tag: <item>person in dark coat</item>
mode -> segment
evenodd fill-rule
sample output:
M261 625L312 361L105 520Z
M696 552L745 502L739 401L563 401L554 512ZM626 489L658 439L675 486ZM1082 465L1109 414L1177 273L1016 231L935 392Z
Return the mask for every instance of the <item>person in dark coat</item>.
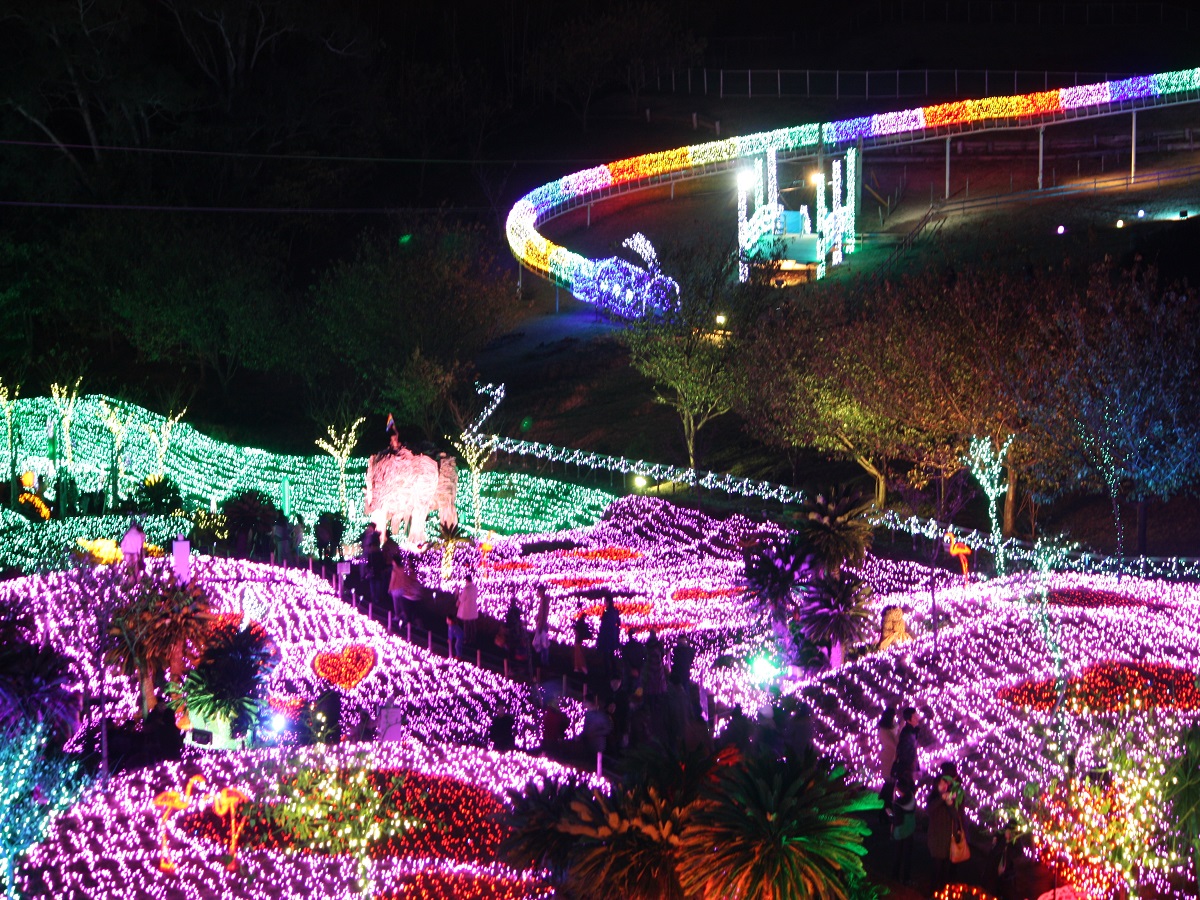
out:
M892 772L892 779L897 790L904 789L911 793L915 792L920 714L912 707L906 707L901 714L905 723L897 742L895 761Z
M962 865L950 861L950 845L955 834L965 834L965 822L961 809L962 802L961 787L956 771L951 763L943 764L940 777L930 792L926 805L929 818L928 831L928 846L933 868L931 887L934 894L950 883L959 881L958 870Z
M911 885L912 863L914 850L916 821L916 804L914 795L907 791L902 791L895 795L890 811L892 820L891 834L894 850L892 877L906 885Z
M611 596L606 599L600 619L597 637L597 649L605 669L605 675L610 676L615 672L616 653L619 647L620 615Z
M1016 820L1008 820L1002 833L996 837L990 856L989 868L994 880L994 893L1002 900L1015 900L1018 896L1016 886L1016 865L1019 852L1017 845L1018 837L1017 824Z

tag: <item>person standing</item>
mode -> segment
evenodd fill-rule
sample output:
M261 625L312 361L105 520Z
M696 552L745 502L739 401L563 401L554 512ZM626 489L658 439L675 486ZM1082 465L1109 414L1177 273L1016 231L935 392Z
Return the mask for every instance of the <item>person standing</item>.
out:
M592 630L585 612L581 609L577 611L573 627L574 642L573 647L573 673L578 674L588 675L585 644L592 636Z
M886 819L892 806L895 784L892 773L897 757L899 735L896 718L896 706L889 703L877 724L877 735L880 747L879 754L880 775L884 780L879 796L883 804L882 814Z
M615 669L616 654L619 647L620 615L611 594L606 599L604 608L600 618L597 639L597 648L605 669L605 675L611 677Z
M906 707L902 712L904 724L897 742L896 757L892 769L892 779L895 790L906 790L911 793L915 793L919 729L921 717L914 707Z
M896 794L892 808L892 820L891 837L894 849L894 858L892 872L892 877L907 886L911 885L912 863L914 850L916 821L915 798L911 792L901 790Z
M479 616L478 589L474 582L472 573L468 573L456 599L456 617L461 622L465 643L474 646L476 642L477 625Z
M450 657L456 660L462 658L464 637L462 628L458 618L447 616L445 620L447 627L447 632L448 652Z
M305 537L305 522L303 516L297 513L291 528L292 536L292 550L295 563L299 563L302 545Z
M945 886L957 880L959 865L966 857L956 857L966 846L965 822L961 811L962 799L961 786L953 763L944 763L938 780L930 792L926 807L929 816L928 835L928 847L933 867L930 890L935 894ZM963 849L956 851L954 845Z

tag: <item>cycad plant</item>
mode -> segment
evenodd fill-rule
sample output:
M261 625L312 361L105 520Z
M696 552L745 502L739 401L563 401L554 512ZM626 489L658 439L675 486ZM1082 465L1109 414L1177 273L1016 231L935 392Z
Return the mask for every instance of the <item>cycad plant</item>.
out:
M869 601L872 595L872 587L857 576L844 572L837 576L824 576L806 584L798 618L798 630L808 640L816 644L830 646L830 667L837 668L841 664L846 646L861 639L870 619Z
M50 646L40 646L18 639L0 642L0 732L7 732L35 723L42 726L46 737L53 745L60 746L77 730L80 714L80 696L75 686L79 679L71 670L71 659Z
M587 804L593 792L580 778L572 776L560 781L549 779L528 782L523 791L509 790L508 807L503 823L509 830L500 848L501 856L517 869L533 869L549 871L554 884L561 884L567 875L571 852L577 841L576 836L559 829L559 825L570 816L572 803L578 802Z
M140 512L161 515L169 515L184 507L180 491L176 483L168 476L153 474L146 477L136 490L134 497L134 507Z
M202 716L207 721L229 721L231 737L238 738L253 730L266 710L268 681L281 656L278 647L258 623L250 623L244 630L228 624L215 629L209 641L204 656L183 682L179 697L172 704L185 708L190 715Z
M703 791L680 842L678 870L680 883L689 898L718 900L848 900L854 884L863 880L864 839L871 829L858 814L880 807L879 797L846 784L844 768L811 756L778 760L772 755L756 754L740 765L723 770L715 782Z
M874 501L863 497L861 493L843 486L807 494L799 506L796 532L814 557L817 566L823 574L836 576L845 564L857 565L862 563L873 541L873 529L868 517Z
M612 798L595 791L590 798L576 800L571 805L571 817L559 827L566 834L575 837L577 844L571 858L568 888L571 895L596 899L619 897L629 900L685 900L677 872L679 844L687 822L691 804L681 805L665 797L653 786L644 788L618 791Z
M797 534L793 533L761 542L747 548L745 560L745 579L748 598L752 605L768 615L781 655L789 661L794 662L797 654L791 630L792 623L800 610L796 590L816 574L816 562L807 545Z

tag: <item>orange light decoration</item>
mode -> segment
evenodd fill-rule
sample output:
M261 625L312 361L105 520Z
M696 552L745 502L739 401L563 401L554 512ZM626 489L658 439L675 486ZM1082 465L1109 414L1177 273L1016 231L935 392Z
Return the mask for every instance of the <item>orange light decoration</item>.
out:
M203 775L197 774L188 779L183 793L173 789L162 792L156 796L153 802L153 806L162 810L160 822L160 860L159 867L161 871L170 873L176 871L176 865L170 857L167 832L167 820L172 813L187 808L190 802L192 790L197 786L204 786L206 782Z
M32 493L26 492L19 495L18 500L19 503L32 506L42 520L48 520L50 516L50 511L47 505L42 498Z
M949 551L951 555L959 559L963 575L964 585L969 584L969 558L972 552L970 546L958 539L952 532L948 531L945 536L949 546Z
M376 664L376 651L367 645L353 644L338 652L320 652L315 655L311 664L314 674L348 690L355 687L369 674Z
M228 848L230 859L226 867L231 872L237 870L237 845L238 839L245 827L247 820L243 815L239 825L238 816L238 807L250 799L243 793L235 788L223 787L213 803L213 810L218 817L224 817L227 813L230 819Z

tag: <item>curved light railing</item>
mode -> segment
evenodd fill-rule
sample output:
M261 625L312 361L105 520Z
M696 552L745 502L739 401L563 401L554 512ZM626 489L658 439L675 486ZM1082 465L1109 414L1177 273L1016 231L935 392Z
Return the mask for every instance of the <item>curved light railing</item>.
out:
M802 125L637 156L573 173L537 188L520 199L508 214L506 231L511 250L523 265L556 281L580 300L622 315L638 314L647 309L661 309L670 298L673 282L660 273L616 257L593 260L550 241L538 232L538 226L547 220L623 186L651 186L659 181L730 169L738 160L771 150L786 155L817 151L818 146L834 152L841 146L893 136L963 126L980 127L1060 115L1075 110L1141 100L1149 103L1183 93L1200 91L1200 68L1196 68L1018 95L958 101L820 124Z

